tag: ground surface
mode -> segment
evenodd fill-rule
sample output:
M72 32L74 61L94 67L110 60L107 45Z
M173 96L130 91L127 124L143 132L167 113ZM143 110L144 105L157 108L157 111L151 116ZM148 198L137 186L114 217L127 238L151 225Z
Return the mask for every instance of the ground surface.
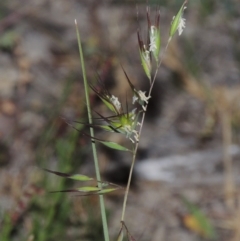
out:
M98 209L96 196L84 199L72 198L65 194L48 195L47 191L64 189L74 184L47 174L38 167L43 167L64 172L79 172L89 175L94 175L88 142L66 124L62 117L74 120L85 118L85 105L74 22L77 19L82 38L88 75L92 82L96 82L96 73L100 74L102 79L115 95L125 98L129 88L121 68L120 62L124 67L133 83L143 89L147 87L149 81L145 78L139 59L136 32L138 27L136 9L136 4L131 1L70 1L28 0L20 1L10 0L5 3L0 3L0 206L1 241L24 240L44 241L53 240L100 240L101 229L96 213ZM240 241L240 202L239 197L240 149L239 145L240 115L240 5L238 1L205 1L190 3L186 12L187 26L182 36L173 40L165 57L154 88L141 141L133 188L129 198L126 220L129 230L136 240L195 241L209 237L204 231L195 229L186 221L188 217L196 218L184 201L183 197L195 205L211 222L219 241ZM125 184L130 160L128 156L100 149L101 170L109 180ZM163 1L160 3L162 46L166 43L170 24L172 17L180 7L180 1ZM120 227L119 223L123 193L119 193L106 198L110 214L111 236L115 237ZM138 2L138 19L143 34L147 24L144 3ZM102 109L94 95L90 97L95 109ZM118 139L124 143L125 139Z

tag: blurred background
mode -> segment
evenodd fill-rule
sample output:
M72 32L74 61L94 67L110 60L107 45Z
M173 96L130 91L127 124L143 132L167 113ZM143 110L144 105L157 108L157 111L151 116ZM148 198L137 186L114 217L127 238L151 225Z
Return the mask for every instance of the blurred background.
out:
M141 67L137 39L138 27L145 37L147 28L146 1L102 0L57 0L9 0L0 2L0 241L44 241L67 240L102 241L102 229L97 196L79 197L64 193L51 194L52 191L75 187L76 183L45 172L40 168L46 168L60 172L77 173L94 176L94 170L89 141L66 123L64 119L86 121L86 113L82 79L74 21L78 21L85 57L88 79L94 85L99 75L111 92L122 99L130 96L129 87L121 67L123 66L131 81L143 91L148 89L149 83ZM135 172L126 215L126 226L137 241L196 241L201 240L240 241L240 143L240 4L238 0L190 0L184 15L186 19L186 28L181 36L175 36L166 53L154 87L140 144ZM131 156L99 147L100 167L105 180L126 186ZM161 14L160 24L163 50L167 41L171 21L183 2L179 0L149 1L152 22L159 6ZM105 196L112 240L116 239L120 226L121 208L124 192L120 191ZM100 112L105 111L95 95L91 94L92 108ZM100 136L125 144L126 138L96 132Z

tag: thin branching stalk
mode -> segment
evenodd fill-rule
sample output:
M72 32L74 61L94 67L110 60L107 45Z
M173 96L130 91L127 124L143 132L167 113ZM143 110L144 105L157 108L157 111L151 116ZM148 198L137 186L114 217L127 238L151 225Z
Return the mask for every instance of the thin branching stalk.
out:
M82 73L84 82L84 88L86 99L87 110L88 114L89 124L92 125L92 118L90 102L89 95L89 89L86 74L84 58L81 43L80 34L78 30L77 22L75 19L76 30L78 43L80 59L82 69ZM109 241L109 236L108 227L107 223L106 212L103 195L99 195L100 202L100 206L102 219L104 235L104 239L105 241ZM95 141L93 139L92 142L92 147L94 162L95 167L96 177L98 181L98 187L102 189L101 177L99 168L98 159ZM91 126L90 129L90 134L94 139L94 130Z
M129 193L132 177L134 167L136 159L137 151L138 151L139 143L141 135L144 122L148 105L147 103L146 109L143 113L140 126L139 133L139 140L136 144L133 153L132 161L129 174L128 181L124 197L122 212L121 221L122 222L124 223L125 214L126 210L127 201ZM151 83L149 91L148 96L151 96L151 94L158 72L163 60L163 58L168 48L170 41L168 41L161 58L158 64L152 80L150 81Z
M185 26L185 20L183 17L183 13L186 8L186 4L188 3L188 0L185 0L181 7L176 16L174 16L170 27L169 38L166 46L163 53L163 55L159 60L159 54L161 43L161 38L159 28L160 11L157 15L155 23L152 26L149 16L149 10L147 7L147 14L149 34L148 37L147 46L142 39L139 30L138 33L138 40L141 60L143 69L146 75L150 81L150 86L148 96L144 98L142 98L142 102L146 102L146 106L140 103L144 111L142 115L142 118L140 123L140 127L138 132L138 136L136 144L134 148L131 166L127 185L123 202L123 205L121 221L122 225L124 225L124 221L128 196L131 182L132 178L133 169L136 161L136 155L138 150L139 142L141 135L147 109L148 105L148 100L151 96L152 91L154 84L156 80L157 74L161 65L163 58L174 35L177 31L181 35ZM151 58L152 53L157 63L155 72L152 78L151 73L152 69Z

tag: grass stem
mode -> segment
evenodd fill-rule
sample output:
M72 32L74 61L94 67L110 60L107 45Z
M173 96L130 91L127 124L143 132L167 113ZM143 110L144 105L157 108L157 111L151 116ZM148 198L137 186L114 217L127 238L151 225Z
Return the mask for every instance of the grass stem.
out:
M82 48L79 30L78 29L77 21L75 19L76 30L78 43L80 59L82 69L82 73L84 82L84 88L86 99L86 101L88 116L89 123L91 126L92 122L92 118L90 102L89 95L89 89L86 74L84 58ZM103 195L99 195L102 220L103 225L104 239L105 241L109 241L109 236L108 227L107 223L106 212ZM94 141L92 141L92 147L94 162L95 167L96 177L99 182L98 183L98 188L102 188L100 171L99 168L96 145ZM93 138L94 136L94 131L92 127L90 127L90 134Z

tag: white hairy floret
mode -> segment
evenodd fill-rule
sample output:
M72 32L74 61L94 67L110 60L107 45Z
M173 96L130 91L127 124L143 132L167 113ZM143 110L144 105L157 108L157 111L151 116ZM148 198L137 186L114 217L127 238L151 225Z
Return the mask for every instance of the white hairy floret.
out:
M156 28L155 26L151 26L150 31L150 37L149 50L150 52L154 52L157 48L156 41L156 36L155 31L156 33Z
M112 95L110 99L111 103L115 106L118 111L121 109L121 104L118 99L118 98L113 95Z
M178 29L179 36L182 34L183 30L186 26L186 19L181 17L179 22Z
M146 110L146 108L144 104L144 103L148 104L148 100L152 97L148 96L147 97L145 93L147 92L144 92L140 90L136 93L139 93L137 95L135 94L133 97L132 103L134 104L137 100L141 106L142 105L143 110Z

